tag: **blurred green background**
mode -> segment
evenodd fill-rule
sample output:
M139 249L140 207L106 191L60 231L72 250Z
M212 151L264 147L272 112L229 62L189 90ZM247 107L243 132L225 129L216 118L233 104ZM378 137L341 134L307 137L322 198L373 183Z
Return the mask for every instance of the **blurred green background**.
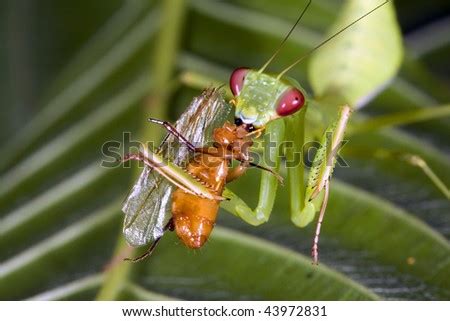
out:
M116 299L379 299L450 300L450 231L450 203L419 170L397 160L347 155L351 168L337 169L321 243L321 264L318 269L311 266L309 256L313 227L299 230L289 222L285 193L281 192L270 222L256 229L223 212L212 240L200 251L188 251L173 235L167 236L151 258L134 266L120 262L110 262L120 235L122 217L120 203L132 182L136 171L129 169L106 170L99 167L100 147L105 140L120 139L123 131L144 135L159 135L145 121L147 115L158 116L174 121L200 88L186 76L195 72L226 84L230 71L239 66L259 67L270 55L296 18L303 1L283 0L174 1L165 6L166 1L122 0L100 1L7 0L0 2L0 152L0 299L95 299L101 289L103 298ZM404 36L405 56L399 75L359 113L370 116L445 105L449 102L450 5L448 1L398 1L395 5ZM392 129L365 133L352 137L348 147L368 146L421 155L448 185L450 178L449 145L449 118L442 118ZM316 0L271 70L279 70L298 55L317 44L338 13L342 1ZM145 101L152 85L165 83L170 88L168 97L161 93L161 106L148 109ZM253 204L257 195L249 195L247 186L254 186L258 177L254 171L232 187ZM308 89L305 64L290 73ZM173 49L165 56L167 64L156 68L161 46ZM175 47L166 46L158 33L174 35ZM173 80L163 76L174 72ZM164 22L163 17L177 19Z

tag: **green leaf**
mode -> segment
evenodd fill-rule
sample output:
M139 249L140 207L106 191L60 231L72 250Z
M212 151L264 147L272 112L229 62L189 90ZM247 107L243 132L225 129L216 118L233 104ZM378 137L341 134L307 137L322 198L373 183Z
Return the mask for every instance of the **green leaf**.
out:
M324 228L324 234L331 229L334 236L342 240L343 244L360 248L372 252L384 262L397 266L398 270L406 274L412 274L436 286L441 287L445 292L450 286L448 272L450 268L450 245L447 240L410 214L395 207L390 204L359 190L334 181L336 188L330 202L330 206L334 209L328 213L327 224ZM430 265L434 267L430 272ZM428 250L433 247L432 253Z
M120 203L116 202L109 206L95 212L75 224L73 224L49 237L41 242L33 245L25 250L3 262L0 268L0 298L11 298L15 299L27 297L38 289L42 289L42 284L50 284L56 281L61 282L64 278L61 277L70 270L73 273L79 269L79 265L83 265L83 254L90 248L97 247L99 242L104 245L106 233L111 233L115 228L119 222L119 210ZM66 273L61 273L62 269L67 269ZM99 237L97 233L104 236ZM97 261L97 270L99 267Z
M1 151L4 156L0 160L0 171L3 171L9 167L14 166L18 160L27 156L44 140L52 139L52 134L57 133L62 123L77 120L80 115L84 116L97 107L99 96L103 95L107 87L108 95L112 95L111 89L118 84L116 78L129 72L137 61L141 61L147 55L141 56L143 51L147 54L148 44L154 33L158 24L156 11L151 11L131 30L122 37L118 37L114 47L92 63L89 68L84 69L74 76L71 82L49 100L32 122L5 144Z
M55 288L48 291L43 292L38 295L28 298L28 300L35 300L40 301L47 300L75 300L84 298L88 297L90 292L96 293L96 292L103 281L103 276L99 274L94 275L90 275L74 281ZM92 298L94 296L91 294Z
M141 265L137 273L138 281L148 287L159 290L164 293L182 293L184 297L191 299L228 300L233 299L282 300L368 300L378 298L373 293L356 283L323 265L317 266L311 264L310 258L263 240L227 229L216 227L212 238L207 246L195 253L181 246L174 246L174 236L166 237L158 251L151 259L151 264Z
M371 95L395 75L400 65L403 52L399 26L396 21L393 3L390 2L355 24L314 53L310 63L308 75L316 96L321 97L334 96L343 103L347 103L354 107L362 104ZM383 2L376 0L366 1L348 0L342 9L337 20L328 33L331 36Z

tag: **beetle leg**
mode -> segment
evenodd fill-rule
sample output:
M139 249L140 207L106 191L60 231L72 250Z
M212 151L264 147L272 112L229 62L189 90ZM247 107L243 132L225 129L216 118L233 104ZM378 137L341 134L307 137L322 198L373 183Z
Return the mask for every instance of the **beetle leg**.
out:
M193 153L196 149L195 146L178 131L172 124L168 122L153 118L148 118L148 121L162 126L171 134L175 137L182 143L185 144Z
M150 246L147 251L146 251L141 255L137 257L133 258L124 258L124 261L130 261L134 263L141 261L152 254L152 253L161 239L163 237L161 236L160 236L152 242ZM174 228L173 223L173 219L171 218L166 225L163 230L164 232L168 230L173 232Z
M227 176L227 183L228 183L242 176L246 171L249 167L254 167L270 173L275 176L280 184L283 185L283 177L270 168L266 167L250 162L241 162L238 166L232 169Z
M137 257L133 258L124 258L124 261L129 261L133 263L137 263L137 262L141 261L152 254L152 253L161 239L162 237L163 236L159 237L153 241L147 251L146 251L141 255Z
M159 155L146 150L146 154L141 153L135 154L129 154L124 157L122 161L135 160L144 162L148 166L157 172L173 184L187 193L208 199L220 201L227 199L213 193L205 186L197 181L188 173L176 165L168 161L164 161Z
M226 178L226 182L228 183L240 177L245 173L248 168L248 163L247 165L244 163L240 163L240 164L231 170L229 172Z

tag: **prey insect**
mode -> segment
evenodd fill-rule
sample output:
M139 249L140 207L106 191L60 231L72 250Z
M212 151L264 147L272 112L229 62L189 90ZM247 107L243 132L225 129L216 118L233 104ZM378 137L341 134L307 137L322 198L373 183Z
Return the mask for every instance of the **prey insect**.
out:
M244 123L234 124L227 121L220 127L215 126L218 119L224 119L230 109L218 89L206 89L201 96L196 98L174 126L166 122L151 118L148 121L164 126L168 131L170 136L163 142L159 152L154 153L144 146L139 153L126 155L122 161L136 160L144 163L146 168L125 202L123 209L126 215L124 231L128 241L133 245L140 245L153 241L148 251L132 261L139 261L150 254L166 230L173 230L188 248L200 248L207 240L214 226L218 210L225 184L243 175L248 167L254 167L265 170L281 180L279 176L269 168L265 168L250 161L249 154L253 136L258 135L253 126ZM204 144L211 137L214 144L207 148ZM200 147L195 146L190 140L199 139ZM238 166L230 168L232 160L239 162ZM179 166L184 162L189 162L185 168ZM171 202L170 209L168 206L169 194ZM175 162L168 161L173 156ZM167 184L164 180L170 182L173 186ZM186 147L183 152L181 147Z
M193 146L190 142L195 142L203 146L211 136L213 129L222 125L231 112L230 106L226 104L221 95L215 90L207 90L200 96L194 99L176 123L172 132L183 132L183 138L188 144L182 145L175 135L167 135L156 152L151 152L144 146L139 154L125 156L124 161L130 159L143 160L146 164L143 171L123 204L122 210L126 214L123 229L126 240L131 246L140 246L152 244L146 253L135 261L141 259L150 254L166 230L171 230L175 228L173 223L171 203L175 186L188 193L190 192L200 200L207 200L213 202L219 200L219 191L222 186L216 186L215 192L197 181L181 168L192 155ZM156 158L157 164L153 163L148 164L151 157ZM171 178L172 183L166 179L167 176ZM180 179L181 175L185 178L184 182ZM163 164L163 159L169 163Z
M185 245L191 248L199 248L206 242L213 228L219 205L250 224L259 225L268 220L272 210L279 181L277 172L281 157L290 153L278 148L283 141L286 130L298 134L295 147L301 150L303 141L302 132L308 99L304 90L297 82L284 74L316 50L388 2L381 3L319 44L276 76L263 72L278 54L311 3L309 1L273 56L258 70L238 68L230 76L230 88L234 97L230 103L235 109L235 123L224 122L231 109L216 89L208 90L194 100L174 126L158 120L150 120L164 126L170 133L159 150L155 152L145 148L139 153L125 156L123 161L136 160L144 162L146 167L124 203L123 210L125 214L124 233L129 245L138 246L151 243L149 250L133 261L140 260L150 254L166 230L174 230ZM336 119L327 129L323 137L311 169L306 189L301 187L303 183L303 170L296 167L287 168L291 201L291 220L296 226L303 227L311 223L318 211L319 216L311 252L314 264L318 262L318 247L320 231L328 200L331 176L335 165L337 151L342 143L346 126L352 111L350 106L342 105ZM225 187L226 183L241 176L252 166L263 169L260 190L260 197L257 207L253 210L238 196ZM263 132L276 146L266 152L275 163L271 168L251 163L248 152L253 138ZM214 144L208 148L205 143L212 136ZM233 160L240 164L231 169ZM177 148L168 148L176 142ZM187 161L185 169L182 163Z

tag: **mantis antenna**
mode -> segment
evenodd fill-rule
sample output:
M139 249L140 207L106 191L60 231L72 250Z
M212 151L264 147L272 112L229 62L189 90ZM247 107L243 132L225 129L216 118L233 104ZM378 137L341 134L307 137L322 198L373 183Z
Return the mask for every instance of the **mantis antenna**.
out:
M375 11L389 2L389 0L386 0L386 1L382 3L360 17L331 36L316 46L306 53L285 69L278 75L277 79L279 79L288 71L299 63L306 58L315 51L327 43L346 30L355 24Z
M307 4L303 10L300 14L295 23L285 37L280 44L278 48L275 52L264 65L260 68L258 72L262 73L273 60L278 54L291 34L298 24L310 5L312 1L313 0L309 0Z

